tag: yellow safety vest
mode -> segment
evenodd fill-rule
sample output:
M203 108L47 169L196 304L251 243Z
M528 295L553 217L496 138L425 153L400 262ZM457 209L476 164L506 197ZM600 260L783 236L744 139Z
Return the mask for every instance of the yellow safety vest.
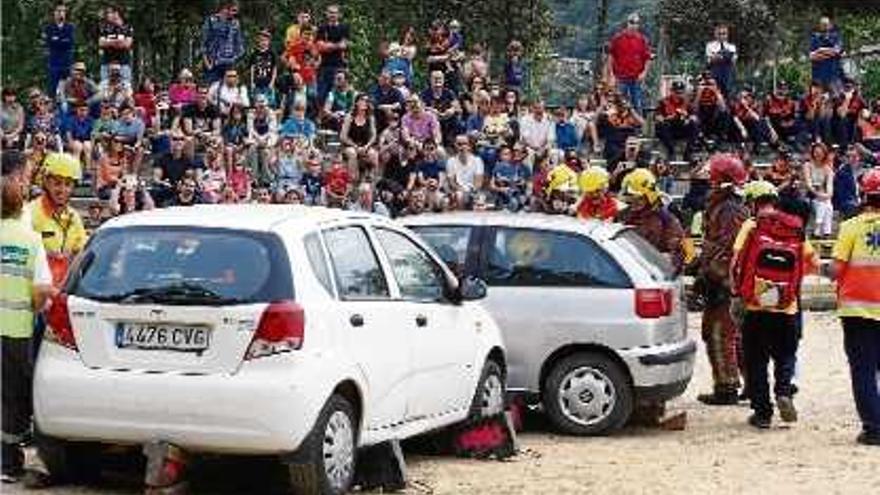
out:
M69 264L73 257L83 249L87 240L87 233L79 213L68 206L59 211L52 212L45 197L41 196L27 205L25 215L31 219L33 229L41 238L46 252L55 287L59 287L65 278Z
M41 241L38 235L22 219L1 219L0 224L0 336L12 338L30 338L33 332L34 316L32 301L35 262Z
M838 278L838 315L844 317L857 317L880 321L880 247L880 213L864 213L841 224L839 235L834 247L833 255L836 261L844 263L844 267Z

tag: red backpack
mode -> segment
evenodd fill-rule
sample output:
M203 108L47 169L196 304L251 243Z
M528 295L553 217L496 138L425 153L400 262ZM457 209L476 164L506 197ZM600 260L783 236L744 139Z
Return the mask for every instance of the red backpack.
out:
M739 278L737 286L739 294L747 305L770 309L783 309L795 302L799 295L803 272L804 224L800 217L775 210L759 213L756 223L756 227L752 230L740 256Z

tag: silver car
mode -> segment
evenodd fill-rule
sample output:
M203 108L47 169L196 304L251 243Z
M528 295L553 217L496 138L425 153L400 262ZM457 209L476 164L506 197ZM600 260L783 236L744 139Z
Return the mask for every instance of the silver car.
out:
M676 276L668 260L635 232L625 226L560 216L479 212L462 212L408 217L401 220L428 242L458 275L475 275L486 281L490 289L484 303L501 328L509 357L508 390L523 395L531 403L540 402L554 425L565 433L580 435L608 434L624 425L636 407L655 405L682 394L691 380L696 344L687 334L687 318L683 280Z

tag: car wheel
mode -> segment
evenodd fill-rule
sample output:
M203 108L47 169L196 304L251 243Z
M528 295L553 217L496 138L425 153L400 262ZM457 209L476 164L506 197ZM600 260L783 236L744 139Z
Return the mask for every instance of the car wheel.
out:
M579 353L560 360L554 365L545 382L543 393L543 405L552 423L562 432L575 435L598 435L607 434L619 429L625 424L633 409L633 399L631 387L625 373L617 363L605 356L595 353Z
M339 495L348 491L354 479L356 456L357 422L353 407L346 399L338 395L332 395L324 407L312 431L303 443L288 465L294 493L304 495Z
M34 441L38 454L54 483L90 483L99 480L101 471L101 446L97 444L78 442L71 442L44 435L37 430L34 437Z
M469 420L473 421L491 417L503 414L506 408L506 390L505 377L500 364L493 360L488 360L484 366L481 375L470 409Z

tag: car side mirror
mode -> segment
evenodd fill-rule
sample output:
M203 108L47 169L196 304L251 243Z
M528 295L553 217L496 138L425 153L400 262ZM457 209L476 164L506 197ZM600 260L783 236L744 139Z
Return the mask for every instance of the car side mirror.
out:
M460 281L458 292L458 301L473 301L485 298L487 294L487 286L485 282L478 278L470 276Z

